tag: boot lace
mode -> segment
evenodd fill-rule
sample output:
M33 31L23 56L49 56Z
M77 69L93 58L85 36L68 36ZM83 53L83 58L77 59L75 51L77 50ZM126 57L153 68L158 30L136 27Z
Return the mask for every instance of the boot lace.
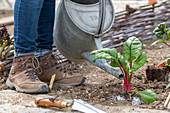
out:
M70 61L66 59L62 55L57 53L58 52L54 52L57 54L53 54L53 53L49 55L45 55L44 58L47 59L47 60L49 63L51 67L56 66L56 69L60 71L65 73L66 74L73 75L73 73L77 73L78 69L77 70L76 65L72 65L74 64Z
M61 71L65 73L69 73L67 74L72 75L72 71L68 69L68 66L66 66L72 62L68 60L64 61L63 62L63 58L62 58L58 55L50 54L52 55L47 56L47 58L50 63L50 65L53 67L56 63L57 65L56 69L60 69L58 70ZM54 65L51 60L52 59L56 60L56 62Z
M25 59L26 60L22 63L24 66L24 71L25 69L28 77L29 75L29 79L33 81L38 80L38 78L35 74L35 70L36 71L40 74L42 73L42 70L40 66L39 61L36 57L32 56L34 57L29 57ZM26 65L29 61L30 59L32 66L26 66Z

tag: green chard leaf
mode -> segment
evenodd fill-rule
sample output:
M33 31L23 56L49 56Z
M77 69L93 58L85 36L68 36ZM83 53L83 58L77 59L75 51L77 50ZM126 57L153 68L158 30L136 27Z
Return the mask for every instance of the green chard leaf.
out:
M165 64L165 66L170 66L170 64Z
M94 62L98 59L106 59L107 60L113 58L110 54L102 52L100 53L95 54L93 61Z
M147 56L145 52L143 52L134 62L131 70L129 71L132 72L133 72L137 70L142 67L145 63L147 59Z
M106 50L107 52L108 48L102 48L104 49L96 50L92 51L90 54L90 55L94 55L98 53L100 53L105 50Z
M126 61L122 55L121 56L119 52L118 54L118 58L120 62L121 62L124 67L126 67L126 66L128 62L129 61Z
M105 48L104 49L92 51L90 54L91 55L97 54L98 53L102 53L103 52L108 54L113 57L113 58L117 60L118 58L117 50L114 48L111 49Z
M147 61L152 61L154 64L154 60L152 58L148 58Z
M133 61L135 59L140 55L142 48L142 43L139 41L140 40L135 37L132 37L128 39L123 45L123 55L124 59L128 61L129 62Z
M120 62L122 63L123 66L125 67L127 65L127 61L125 61L122 55L120 55L120 53L118 53L118 58L116 61L119 64L119 66L113 61L110 64L113 67L119 67L120 66L120 67L123 67L121 65ZM119 62L119 61L121 61ZM118 60L119 60L119 61Z
M167 63L170 64L170 58L167 58Z
M156 93L150 90L146 90L142 91L136 91L141 97L143 101L148 103L153 102L157 100L157 96Z
M158 26L161 30L162 31L165 33L166 31L166 24L164 23L159 24Z
M156 36L158 38L163 38L166 32L166 27L165 23L162 23L160 24L155 28L153 32Z
M167 40L169 40L170 38L170 28L167 33Z
M117 61L118 60L118 56L117 51L115 48L110 49L104 48L106 49L96 50L91 52L90 55L95 55L93 61L94 63L96 59L106 59L107 60L112 58L116 60Z
M158 40L152 43L151 46L152 46L158 43L167 43L165 41L160 39L161 40Z
M109 64L113 67L120 67L114 62L116 61L113 61ZM117 63L119 64L118 61Z
M135 91L131 93L130 96L132 97L136 91L137 91L139 90L135 89L131 91Z

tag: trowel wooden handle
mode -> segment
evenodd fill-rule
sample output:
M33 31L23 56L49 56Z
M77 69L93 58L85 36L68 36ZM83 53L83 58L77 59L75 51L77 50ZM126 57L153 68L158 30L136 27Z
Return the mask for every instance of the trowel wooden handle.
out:
M35 103L37 106L46 107L56 107L60 109L63 108L67 108L67 105L70 103L66 102L62 101L64 100L54 100L52 101L48 98L42 98L40 97L35 99Z

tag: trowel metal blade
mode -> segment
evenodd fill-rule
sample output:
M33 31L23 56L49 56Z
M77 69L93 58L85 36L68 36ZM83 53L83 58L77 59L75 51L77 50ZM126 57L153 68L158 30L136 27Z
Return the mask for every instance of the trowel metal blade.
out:
M72 106L72 109L86 113L107 113L95 107L80 99L74 99L74 102Z

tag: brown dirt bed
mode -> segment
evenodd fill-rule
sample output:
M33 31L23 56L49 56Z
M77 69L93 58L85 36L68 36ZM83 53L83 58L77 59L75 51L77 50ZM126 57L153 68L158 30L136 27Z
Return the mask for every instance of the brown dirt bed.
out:
M148 104L144 103L140 105L132 105L130 100L123 101L119 102L111 99L114 95L123 95L124 93L122 86L122 81L94 66L87 62L86 62L82 64L76 65L79 70L79 73L83 74L86 78L87 78L85 83L83 85L75 87L54 87L53 89L48 95L52 96L56 96L57 94L60 98L67 99L81 99L94 105L98 107L104 106L104 108L100 108L107 111L111 113L115 112L124 111L112 108L113 106L122 109L129 109L133 110L128 112L131 112L136 109L140 109L141 111L143 108L143 112L147 112L148 110L148 113L155 109L155 110L159 110L163 111L168 112L163 106L169 92L170 92L170 88L166 90L165 89L166 85L167 86L168 82L158 81L157 80L153 81L147 80L145 71L147 67L152 62L148 62L141 68L136 72L134 73L132 81L132 89L138 88L136 89L141 90L149 89L155 91L157 95L158 99L153 103ZM143 42L143 51L147 53L147 57L152 59L157 63L158 63L166 58L170 50L169 48L162 44L157 44L157 46L152 46L151 48L150 44L156 39L150 39L152 40L147 40ZM4 90L8 89L9 90L3 82L1 85L0 83L0 90ZM9 30L10 34L13 34L13 26L7 26L8 30ZM123 47L119 47L117 50L121 52L122 48ZM14 101L19 99L17 98L13 98ZM145 108L150 109L145 111L144 107ZM123 107L121 106L125 106L125 108Z

